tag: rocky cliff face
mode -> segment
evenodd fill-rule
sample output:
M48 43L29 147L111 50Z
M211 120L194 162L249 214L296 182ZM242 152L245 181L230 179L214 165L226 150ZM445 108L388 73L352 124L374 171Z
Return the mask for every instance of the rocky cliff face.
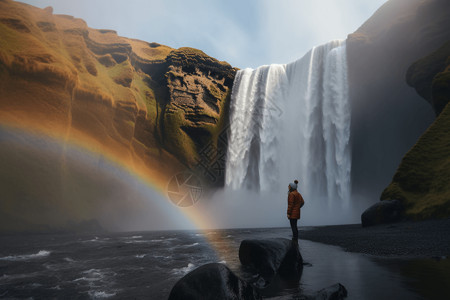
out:
M217 61L198 50L187 48L175 49L155 43L150 43L120 37L112 30L97 30L89 28L84 21L69 16L53 15L51 8L43 10L10 1L1 1L0 21L2 40L0 51L1 83L2 87L0 96L1 120L20 124L31 123L52 134L83 135L122 156L136 156L130 159L143 160L152 170L163 157L163 171L168 164L175 167L190 166L195 160L197 150L213 139L214 131L219 130L219 119L224 113L224 105L227 100L236 70L226 63Z
M450 2L445 0L389 0L377 12L354 33L349 35L347 44L349 69L350 97L352 109L352 179L355 195L367 195L371 198L377 197L388 183L405 153L412 147L419 137L434 120L433 108L407 85L405 79L408 68L417 60L435 50L450 38Z
M190 166L194 166L202 158L197 155L211 141L217 142L218 136L225 127L228 114L228 104L230 97L231 89L236 71L226 64L213 59L202 52L191 48L181 48L170 53L167 58L168 68L164 75L168 85L168 100L164 109L164 120L160 127L164 130L163 140L166 147L173 153L183 158L183 162Z
M406 217L413 219L441 218L450 216L450 107L448 103L450 99L450 40L437 50L414 63L408 70L407 82L416 88L418 93L432 104L438 116L434 122L405 156L397 170L390 185L383 192L381 199L399 199L405 208Z
M450 78L450 41L448 41L440 48L431 54L415 62L408 70L406 78L408 84L416 89L417 93L429 102L432 106L436 114L439 115L450 101L450 90L449 86Z
M199 50L188 48L173 49L163 45L121 37L111 30L100 30L89 28L83 20L64 15L54 15L51 8L42 9L9 0L0 0L0 121L1 129L11 132L11 128L29 131L69 143L79 143L128 167L133 171L164 187L172 176L180 171L195 168L201 159L200 151L211 145L216 153L223 150L217 141L225 126L226 108L236 70L227 63L218 61ZM2 213L7 213L10 217L16 213L13 203L20 193L32 199L32 188L23 189L18 182L27 180L27 185L34 185L29 182L35 180L36 185L48 187L47 198L42 195L42 201L61 201L62 187L57 182L65 168L60 166L49 172L54 179L52 183L39 176L13 176L17 170L25 166L11 163L15 151L2 150L1 189L8 190L9 200L2 201ZM3 186L6 182L16 182L13 186Z

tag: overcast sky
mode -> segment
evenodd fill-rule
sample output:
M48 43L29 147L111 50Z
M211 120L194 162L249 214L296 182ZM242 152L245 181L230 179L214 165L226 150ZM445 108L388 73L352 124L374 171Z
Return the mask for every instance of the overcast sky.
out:
M314 46L336 39L345 39L348 34L353 32L369 18L387 0L24 0L22 1L39 7L53 6L55 13L68 14L85 20L91 28L116 30L119 35L151 42L157 42L175 48L186 46L200 49L217 59L227 61L233 66L241 68L252 67L274 63L287 63L298 59Z

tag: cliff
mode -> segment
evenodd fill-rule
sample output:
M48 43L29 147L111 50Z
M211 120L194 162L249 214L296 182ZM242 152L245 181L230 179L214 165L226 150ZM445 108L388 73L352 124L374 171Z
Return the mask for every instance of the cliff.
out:
M88 145L89 149L106 156L162 187L166 187L168 180L179 171L195 169L202 158L201 150L210 147L216 153L225 151L218 140L226 125L227 107L236 70L227 63L219 61L198 50L190 48L173 49L167 46L118 36L115 31L89 28L83 20L70 16L53 14L52 8L41 9L12 0L0 0L0 128L8 136L17 130L49 137L67 144L74 143ZM67 201L63 196L60 177L75 176L68 174L65 157L50 162L58 166L47 168L49 161L36 154L37 149L28 148L27 153L13 160L18 150L4 143L1 153L0 187L3 192L1 212L12 221L24 205L15 203L33 198L35 202L57 203ZM223 177L217 176L209 184L220 184ZM26 174L17 171L27 167L30 171ZM45 169L47 174L39 176ZM18 223L25 224L25 219ZM34 159L27 158L36 155Z
M352 115L351 135L352 141L352 179L354 195L372 199L378 196L388 184L402 158L434 120L435 116L432 107L417 94L405 81L407 70L414 62L435 50L450 38L450 2L445 0L389 0L381 7L355 32L348 36L347 44Z
M53 15L51 7L44 10L12 1L0 1L0 19L2 46L0 50L1 85L0 104L0 117L2 121L40 129L52 135L62 134L70 139L72 135L81 135L125 159L144 162L150 169L164 170L169 165L174 168L191 167L197 157L197 151L211 141L219 127L220 116L225 113L224 106L227 100L236 70L226 63L217 61L199 50L188 48L173 49L163 45L120 37L114 31L90 29L83 20L63 15Z
M431 54L415 62L408 70L406 78L408 84L416 89L417 93L429 102L435 111L436 115L440 114L446 106L450 100L450 91L449 87L450 77L450 41L448 41L440 48Z
M382 193L381 200L396 199L400 200L404 207L406 217L413 219L444 218L450 216L450 109L448 103L450 99L450 41L432 53L414 63L408 70L407 77L408 83L414 87L420 95L432 104L438 116L435 121L420 138L403 159L396 172L391 183Z

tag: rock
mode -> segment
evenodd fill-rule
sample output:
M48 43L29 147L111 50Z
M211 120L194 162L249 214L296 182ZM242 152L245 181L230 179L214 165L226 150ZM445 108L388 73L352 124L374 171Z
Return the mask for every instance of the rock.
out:
M245 281L238 277L225 265L218 263L212 263L204 265L187 274L176 283L170 293L168 300L211 299L262 299L262 295L266 297L272 297L284 290L298 288L302 270L302 259L297 242L281 238L260 240L242 240L239 252L239 257L242 264L251 268L260 274L254 281L250 282ZM308 295L301 294L295 299L312 300L339 300L347 297L347 289L342 285L338 283Z
M225 152L227 148L215 149L220 147L214 137L214 132L211 128L221 131L220 118L227 119L225 106L229 106L232 85L237 69L231 67L228 63L219 61L196 49L184 47L170 52L166 59L167 67L164 77L166 81L167 91L167 103L163 112L163 143L167 149L188 166L195 167L199 161L205 158L201 150L210 146L219 152ZM179 143L186 140L190 140L190 142ZM209 178L214 181L219 178ZM196 152L200 152L198 158Z
M323 289L319 291L315 295L308 299L315 300L338 300L343 299L347 297L347 291L345 287L339 283L338 283Z
M51 14L53 14L53 7L49 6L48 6L43 9L46 13Z
M249 267L254 271L260 275L258 287L264 287L271 283L276 273L282 277L300 277L303 265L302 266L303 260L299 250L298 243L287 239L279 238L274 239L256 240L246 240L242 241L239 250L239 258L242 265Z
M361 216L362 226L365 227L379 224L395 222L400 221L402 217L404 209L400 201L398 200L383 200L373 205L364 211Z
M450 70L449 68L450 64L450 41L446 41L441 47L416 61L408 68L406 75L407 83L416 90L418 94L430 103L435 111L436 115L440 114L450 100L450 86L444 83L448 81Z
M223 185L228 121L228 110L233 80L237 69L198 50L190 48L175 49L162 45L119 36L115 30L89 28L83 20L65 15L54 15L51 8L41 9L12 0L0 0L0 22L2 36L0 46L0 120L12 128L30 129L53 139L76 144L90 152L92 143L96 145L95 152L114 160L134 174L138 174L162 189L173 176L188 169L195 171L202 180L204 188ZM64 228L67 219L76 223L99 214L95 211L103 206L102 199L109 205L111 197L120 199L113 193L101 198L97 193L109 193L108 189L99 189L103 184L101 175L89 180L66 167L69 152L44 160L39 157L40 150L32 151L25 157L2 146L0 176L9 180L0 180L0 189L3 193L7 190L8 213L12 219L19 220L15 229L0 219L0 230L37 230L32 224L42 224L44 228ZM39 171L49 168L42 177L29 171L27 177L15 170L28 170L28 161L11 158L16 155L33 161ZM37 206L33 214L23 214L24 198ZM58 218L44 217L49 213L48 202L59 208ZM75 193L65 192L72 185L81 199L76 199ZM71 180L54 180L62 176ZM8 161L6 168L2 161Z
M195 299L262 299L258 292L249 284L237 277L229 268L222 264L218 263L211 263L202 266L189 273L179 280L172 289L168 300L175 300L180 299L184 300Z
M415 61L437 49L450 38L450 1L442 0L411 1L394 0L386 2L354 33L349 35L347 41L348 77L350 83L349 90L352 111L351 120L352 152L352 187L353 193L368 197L379 194L385 187L387 179L392 178L393 172L405 154L434 120L433 112L430 105L414 92L405 81L407 70ZM429 65L426 69L415 69L418 71L431 70ZM382 145L393 145L389 147L382 147ZM401 199L397 196L389 199ZM415 168L410 173L414 176Z
M417 141L413 147L406 153L397 169L390 184L386 187L381 196L381 200L400 199L406 209L404 214L407 219L414 220L419 220L449 218L450 214L450 187L448 183L450 178L450 169L448 165L448 158L450 154L450 137L449 133L450 123L450 83L450 41L448 41L439 48L423 57L410 66L406 75L408 84L415 88L418 94L431 103L438 117Z

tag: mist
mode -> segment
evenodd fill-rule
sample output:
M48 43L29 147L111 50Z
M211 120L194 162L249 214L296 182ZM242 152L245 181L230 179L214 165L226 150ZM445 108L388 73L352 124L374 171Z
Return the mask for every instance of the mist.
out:
M0 130L0 159L1 163L0 178L3 188L1 201L2 229L36 231L74 230L82 222L94 220L104 229L114 231L162 230L183 229L193 229L197 227L174 205L161 192L144 180L100 153L90 151L73 143L54 139L45 135L2 126Z
M383 190L390 182L402 158L434 119L433 108L405 83L405 72L413 62L439 45L441 40L432 36L417 36L415 32L425 32L419 19L402 23L403 13L421 1L399 1L398 7L387 6L378 10L376 18L361 27L357 37L363 35L367 39L347 39L349 98L351 110L350 138L351 170L351 191L345 205L328 193L309 193L314 184L317 190L324 186L322 174L310 179L305 172L297 173L293 170L265 181L259 181L253 186L271 186L265 191L222 189L189 208L180 208L169 201L166 196L129 171L127 167L113 162L105 155L87 150L66 141L58 141L47 136L2 127L0 157L2 164L0 178L7 186L1 203L3 223L19 224L21 228L39 226L49 223L55 228L66 227L67 223L93 219L109 230L160 230L200 228L269 227L286 226L286 187L291 179L299 178L304 185L299 188L306 201L300 224L313 225L359 223L361 211L378 201ZM333 17L315 16L324 10L310 3L275 5L265 1L260 7L254 2L246 3L238 13L232 15L228 9L237 7L237 2L221 11L222 6L208 5L205 20L198 16L204 12L194 11L184 14L185 6L181 3L172 11L167 3L156 1L141 10L135 4L124 7L115 2L108 7L103 1L84 2L24 1L34 4L55 6L55 13L66 13L85 18L90 26L115 29L122 35L164 43L173 47L190 46L199 48L221 60L227 60L236 66L256 66L273 62L294 61L316 44L345 36L359 25L341 22L343 14L332 11ZM352 20L360 25L383 1L376 5L351 5L338 8L359 15ZM317 163L317 174L323 165L314 156L325 146L319 143L320 147L308 149L310 157L303 162ZM278 137L279 132L303 129L286 126L262 138ZM132 13L157 12L151 18L137 17ZM288 107L280 106L285 116L296 117ZM99 17L97 11L103 5L107 13ZM206 220L194 225L192 220L201 216ZM325 0L322 5L326 4L338 11L337 5ZM291 156L281 156L281 166ZM265 174L271 174L274 159ZM267 153L280 156L281 151ZM202 22L216 24L209 27ZM309 12L313 12L306 18L301 18ZM201 5L195 0L191 5ZM328 29L333 36L325 34ZM252 159L260 159L256 154ZM165 41L160 34L167 36ZM280 142L275 138L272 143Z
M240 190L226 189L220 189L207 198L201 199L195 207L198 212L208 218L211 228L205 229L230 228L255 228L288 227L287 210L288 182L284 183L280 183L280 187L276 190L260 192L244 189ZM301 210L301 217L299 221L299 226L313 226L343 224L356 224L361 222L360 215L367 207L369 200L361 198L355 200L351 206L347 206L343 203L332 199L331 204L327 197L320 198L316 197L309 198L304 196L305 204ZM298 190L302 193L301 185Z

